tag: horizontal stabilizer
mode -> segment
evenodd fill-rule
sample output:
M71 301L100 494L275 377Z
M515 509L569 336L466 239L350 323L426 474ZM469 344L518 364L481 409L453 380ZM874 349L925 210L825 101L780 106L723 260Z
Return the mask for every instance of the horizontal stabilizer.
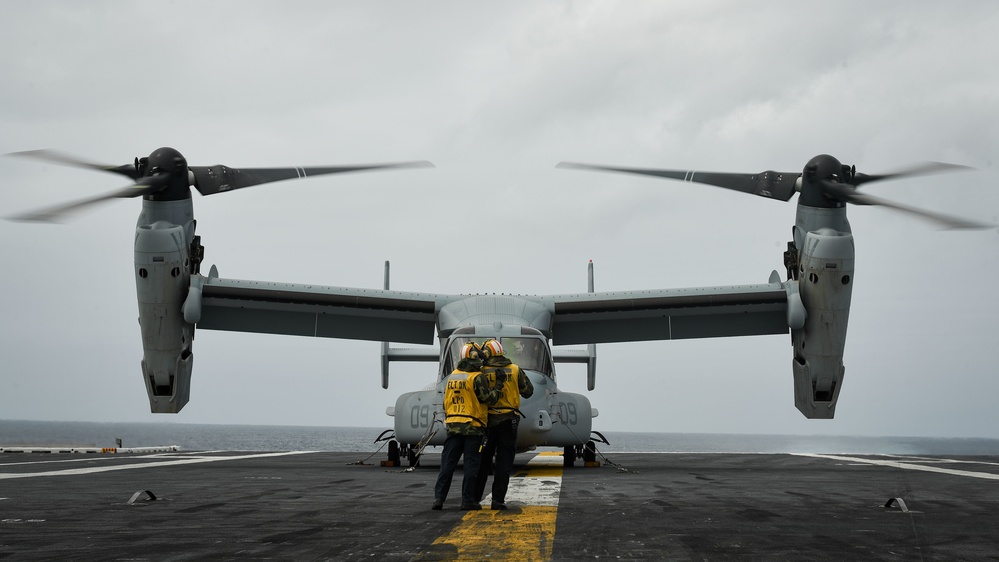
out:
M391 348L388 342L382 342L381 351L381 372L382 388L388 389L389 363L394 361L405 362L438 362L440 359L440 352L435 348L430 347L420 348Z
M583 363L587 364L587 386L588 390L594 390L595 386L596 354L596 344L588 344L586 350L575 350L553 349L553 361L557 363Z

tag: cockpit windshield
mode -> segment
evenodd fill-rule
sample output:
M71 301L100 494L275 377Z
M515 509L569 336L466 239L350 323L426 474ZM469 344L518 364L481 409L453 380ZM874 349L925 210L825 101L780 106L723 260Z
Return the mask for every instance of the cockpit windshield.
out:
M507 357L521 368L541 372L550 376L551 359L548 353L548 347L540 339L524 337L508 337L500 339Z
M548 347L543 339L535 337L501 337L499 339L504 348L506 357L523 369L539 372L550 378L553 376L552 361ZM459 361L459 356L462 346L471 340L479 345L492 338L472 337L456 337L451 342L446 363L442 371L442 377L450 373Z

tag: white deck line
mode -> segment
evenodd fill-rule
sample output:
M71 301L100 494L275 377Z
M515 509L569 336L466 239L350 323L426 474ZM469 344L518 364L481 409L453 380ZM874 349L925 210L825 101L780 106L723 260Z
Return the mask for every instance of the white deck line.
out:
M0 480L25 478L63 476L72 476L124 470L165 467L192 464L273 457L314 453L316 451L292 451L288 452L264 453L246 455L207 457L197 457L193 458L187 457L153 462L121 464L114 465L28 473L0 473Z
M562 482L562 476L529 476L523 477L511 477L506 498L507 503L522 506L558 506ZM562 468L564 458L560 455L537 455L526 463L529 468L542 466ZM491 494L487 494L483 499L482 504L487 506L491 501Z
M936 466L931 466L902 462L898 460L886 460L834 455L799 453L791 453L798 456L827 459L844 462L865 464L910 470L921 471L991 480L999 480L999 474L986 473L943 468ZM933 459L939 462L945 459Z

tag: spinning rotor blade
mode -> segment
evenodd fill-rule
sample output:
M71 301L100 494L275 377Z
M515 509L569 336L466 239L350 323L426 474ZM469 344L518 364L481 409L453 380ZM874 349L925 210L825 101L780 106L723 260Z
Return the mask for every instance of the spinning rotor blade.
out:
M835 199L858 205L873 205L882 206L902 212L908 213L935 223L946 229L978 229L991 228L995 225L973 221L921 209L897 203L859 192L851 186L828 181L824 181L823 187L827 194L832 194Z
M660 177L710 185L779 200L788 201L795 192L795 183L801 174L796 172L786 173L767 171L756 174L724 173L615 167L592 165L567 162L561 162L555 167L574 169L586 169L619 172Z
M135 181L134 185L102 195L33 212L11 217L11 220L56 222L70 213L99 202L117 198L148 196L155 200L181 200L190 198L189 186L193 186L205 195L277 181L328 174L380 169L399 168L434 167L432 163L426 161L323 167L247 168L238 169L220 165L212 166L187 166L186 159L175 149L164 147L154 151L147 157L135 159L133 164L114 166L91 162L50 150L39 150L11 153L12 156L27 157L55 163L115 173L129 177Z
M68 166L78 167L120 174L137 181L141 176L134 164L127 164L118 166L89 162L72 156L55 151L42 149L38 150L26 151L10 153L9 156L25 157Z
M855 174L850 184L857 186L875 181L879 181L923 175L928 175L936 173L944 173L953 171L972 170L967 166L937 162L925 162L892 173L871 175L860 173Z
M141 178L133 185L101 195L28 213L7 217L11 220L29 222L47 222L56 223L73 213L93 204L116 198L130 198L157 192L168 179L166 175L159 175Z
M949 229L980 228L991 228L995 225L950 216L896 203L861 193L857 190L857 186L870 182L971 169L965 166L936 162L921 163L892 173L873 175L856 173L854 167L844 166L836 159L827 155L819 155L812 159L805 168L804 174L767 171L756 174L722 173L614 167L562 162L556 167L619 172L668 178L690 182L702 183L770 198L788 201L796 191L801 191L800 204L817 207L832 207L844 204L877 205L904 212L932 221Z
M255 168L231 168L223 165L209 166L190 166L194 179L194 187L203 195L207 195L267 183L289 179L304 178L319 175L392 168L410 168L435 167L428 161L328 167Z

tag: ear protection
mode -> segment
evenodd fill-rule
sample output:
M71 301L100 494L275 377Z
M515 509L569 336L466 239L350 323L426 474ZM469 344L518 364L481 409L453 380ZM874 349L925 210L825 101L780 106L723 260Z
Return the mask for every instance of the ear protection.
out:
M483 343L481 347L485 357L500 356L504 355L505 351L501 343L498 340L492 339Z
M459 354L460 359L479 359L482 355L482 351L480 347L474 342L468 342L463 345Z

